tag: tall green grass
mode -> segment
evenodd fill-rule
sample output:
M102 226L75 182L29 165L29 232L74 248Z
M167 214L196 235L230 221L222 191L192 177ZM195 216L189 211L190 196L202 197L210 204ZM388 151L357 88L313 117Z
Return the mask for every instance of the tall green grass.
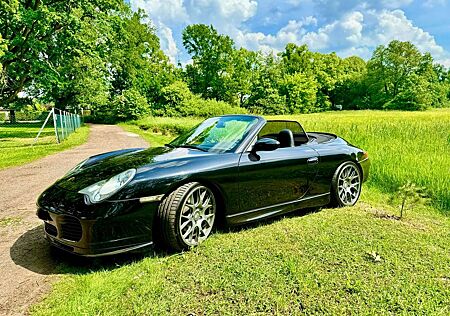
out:
M352 144L368 151L372 164L368 185L376 188L386 193L393 193L408 180L425 187L434 205L447 212L450 210L450 109L443 109L423 112L377 111L353 111L331 112L301 115L273 116L269 118L298 120L307 131L320 131L334 133L344 138ZM168 138L191 128L203 120L198 118L170 118L153 117L127 123L132 126L138 127L143 131L159 133Z
M284 117L291 119L295 119L302 123L307 131L324 131L334 133L344 138L352 144L368 151L371 162L371 172L368 184L377 188L384 192L395 192L398 188L409 180L425 188L434 205L446 211L450 211L450 109L422 112L347 111Z

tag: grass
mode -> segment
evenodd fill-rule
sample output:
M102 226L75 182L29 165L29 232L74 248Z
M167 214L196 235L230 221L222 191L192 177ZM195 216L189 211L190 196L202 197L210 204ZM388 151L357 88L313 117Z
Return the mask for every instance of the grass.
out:
M30 162L48 155L74 147L87 141L89 130L87 126L83 126L61 143L57 145L55 138L53 128L45 128L37 142L32 146L33 140L39 130L40 126L12 127L5 125L0 125L0 169L19 165Z
M140 135L141 136L147 141L149 142L150 146L155 147L160 147L169 142L175 137L174 134L166 132L163 133L159 131L157 132L153 132L152 130L146 129L142 129L136 125L124 124L119 124L119 125L129 132L135 133Z
M118 258L91 262L84 266L68 260L59 267L60 272L67 274L54 287L49 296L30 310L35 315L312 315L414 315L421 314L450 315L450 218L442 201L448 203L449 182L445 180L449 164L449 130L450 110L417 113L361 111L317 114L296 116L309 130L336 132L351 142L368 150L372 161L371 181L364 187L361 200L356 206L338 209L324 209L319 212L305 213L300 212L288 217L228 231L217 232L200 246L186 253L171 255L159 252L153 255ZM398 215L398 206L390 202L393 192L406 178L425 185L441 203L432 205L417 205L400 221L392 215ZM138 127L146 121L130 123L127 127L157 144L159 135L187 125L196 123L195 118L182 125L174 120L164 128L154 127L155 119L147 119L146 132ZM153 127L160 134L152 135Z
M287 218L236 231L217 233L196 249L179 255L165 256L160 254L117 264L106 262L81 269L75 265L66 264L62 269L68 275L55 285L50 296L32 310L35 315L263 315L298 315L302 314L331 315L358 314L366 315L419 314L449 315L450 311L450 269L448 265L450 258L450 219L439 214L426 214L426 210L411 214L406 220L396 221L383 216L394 210L376 208L360 202L356 207L337 209L325 209L320 212Z
M20 224L24 221L19 217L6 217L4 218L0 218L0 227L15 226Z

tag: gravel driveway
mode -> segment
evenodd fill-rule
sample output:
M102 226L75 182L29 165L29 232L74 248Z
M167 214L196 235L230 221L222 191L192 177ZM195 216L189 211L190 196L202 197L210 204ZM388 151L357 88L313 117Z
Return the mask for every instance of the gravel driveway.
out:
M84 144L72 149L48 156L28 164L0 171L0 242L0 315L20 315L25 314L29 306L37 300L49 289L57 263L54 257L50 255L49 247L43 238L43 233L41 223L35 215L35 203L39 194L79 162L92 155L117 149L137 147L148 147L148 143L135 134L126 132L116 125L91 125L88 141Z

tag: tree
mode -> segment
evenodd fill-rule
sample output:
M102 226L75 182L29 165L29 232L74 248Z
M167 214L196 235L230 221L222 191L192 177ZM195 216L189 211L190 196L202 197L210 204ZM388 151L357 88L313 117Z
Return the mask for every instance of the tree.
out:
M258 67L258 54L243 48L238 49L234 51L231 70L228 78L229 82L227 84L229 88L226 99L233 104L236 104L243 107L250 96L252 85L255 79L255 75Z
M335 89L338 84L342 83L344 71L342 64L342 60L335 53L327 54L323 54L316 52L311 52L306 45L297 46L296 44L290 43L286 45L285 50L279 55L282 57L283 67L284 71L288 74L302 73L303 75L316 82L317 90L315 110L325 110L330 108L331 104L335 102Z
M112 87L111 95L119 95L125 90L134 87L151 102L159 102L160 94L161 89L176 80L179 75L169 60L160 49L160 43L153 27L148 23L143 22L147 17L142 10L138 10L125 18L114 24L113 28L113 39L114 45L111 52L110 71L112 75L111 83Z
M396 109L417 110L426 108L431 106L433 101L431 82L432 80L432 57L428 54L422 55L416 47L411 42L402 42L395 40L389 43L387 47L382 45L377 47L368 63L367 83L370 100L376 108Z
M291 75L285 75L284 79L281 86L281 95L284 95L286 98L286 103L289 113L295 114L302 113L315 112L317 92L318 87L316 81L312 78L302 73L299 72Z
M3 39L1 35L0 36L0 59L4 56L6 48L6 46ZM4 76L2 64L0 64L0 90L4 85Z
M364 81L367 73L367 68L366 63L362 58L355 56L351 56L342 60L342 67L344 72L342 76L342 80L338 83L336 85L334 92L334 100L335 104L342 105L344 109L360 109L366 107L365 101L367 94Z
M281 67L280 59L270 54L266 56L259 54L257 57L256 66L253 72L253 77L248 101L244 106L254 112L268 114L280 114L289 113L289 110L286 105L286 98L284 95L280 95L279 90L283 80L283 70Z
M27 1L10 0L0 2L0 34L6 41L7 47L5 55L0 60L5 76L5 87L1 90L0 99L0 105L8 104L16 99L18 94L36 81L45 78L51 78L53 82L58 80L59 75L57 70L58 62L71 57L79 51L86 52L85 42L77 36L79 28L86 22L97 20L111 12L120 12L125 5L121 0L64 1L60 0L52 1L31 0ZM95 24L92 30L99 25Z
M108 115L115 119L123 121L128 120L134 120L139 118L150 112L150 108L146 98L139 93L135 88L131 88L127 90L123 90L121 94L114 97L112 104L112 115Z
M185 28L182 35L183 44L189 54L191 54L193 62L192 65L187 65L186 70L186 79L191 90L195 93L199 93L205 98L213 98L219 100L225 100L229 101L229 90L233 65L234 49L234 44L230 37L225 35L221 35L211 26L207 26L203 24L194 24Z

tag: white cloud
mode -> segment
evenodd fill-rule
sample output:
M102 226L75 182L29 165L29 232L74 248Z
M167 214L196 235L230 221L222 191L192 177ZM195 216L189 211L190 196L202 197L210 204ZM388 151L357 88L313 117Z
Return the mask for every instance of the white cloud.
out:
M377 15L378 23L372 32L376 35L373 37L374 44L385 44L395 39L403 41L409 41L416 45L421 52L430 52L433 56L438 57L444 55L444 49L436 43L434 37L420 28L413 25L412 21L407 19L403 11L399 10L390 11L384 10L380 14L372 13Z
M450 67L450 54L437 44L433 36L416 25L398 8L410 5L413 0L383 0L379 2L348 0L344 1L318 0L289 0L288 4L302 6L309 5L317 11L318 15L292 19L274 33L266 33L252 30L250 21L257 15L258 4L256 0L130 0L133 9L143 8L155 25L161 41L161 47L174 63L179 55L182 63L189 58L181 47L181 31L185 26L195 23L211 24L221 33L225 33L233 38L237 47L244 47L248 49L277 52L282 51L287 43L306 44L313 50L325 52L335 51L343 57L357 55L367 59L375 47L381 44L386 45L392 40L410 41L423 52L430 52L438 62ZM283 4L274 2L273 13L260 18L264 25L277 23L270 19L280 20L282 12L280 9ZM426 6L446 5L447 0L427 0L422 4Z
M158 28L160 36L161 46L162 47L164 52L169 58L172 63L176 63L179 61L177 60L179 50L178 49L175 41L173 37L172 30L168 27L162 23L159 23L159 27Z
M156 27L158 36L160 37L162 50L168 55L172 62L176 62L178 54L180 51L174 38L174 29L177 29L179 38L177 42L181 42L181 29L190 24L196 23L213 24L218 31L234 36L238 34L241 24L256 14L257 6L256 0L229 0L225 1L217 0L136 0L129 0L133 10L142 9L148 14L152 22Z
M439 6L446 6L448 2L448 0L428 0L423 3L423 6L430 8L433 8Z
M131 0L130 3L133 10L137 10L139 8L143 9L150 17L154 21L162 21L166 23L175 22L183 22L188 20L189 16L184 6L184 0Z
M357 45L361 42L364 16L361 12L355 11L344 16L339 20L320 28L317 32L310 32L305 35L302 40L304 42L313 50L319 50L331 47L348 46L353 45L353 46Z
M274 35L270 34L264 34L260 32L253 32L239 31L235 39L237 45L245 47L251 50L261 50L267 53L271 51L278 52L284 49L285 45L288 43L298 43L306 33L305 26L317 25L317 19L311 15L299 21L295 20L291 20Z
M393 9L400 8L406 6L407 6L413 2L413 0L382 0L381 3L384 8Z

